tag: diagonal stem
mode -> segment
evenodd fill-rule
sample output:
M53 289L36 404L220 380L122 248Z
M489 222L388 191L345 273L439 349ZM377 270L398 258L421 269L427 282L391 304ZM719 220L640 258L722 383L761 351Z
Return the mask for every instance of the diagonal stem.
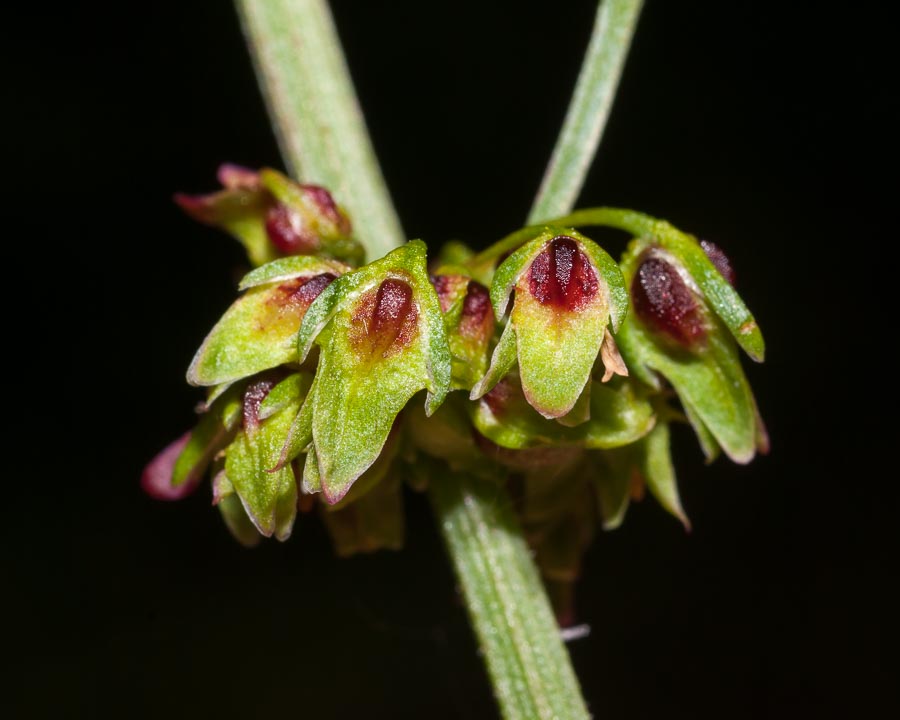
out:
M284 160L292 176L326 186L347 209L353 221L355 235L365 246L369 262L404 243L405 239L370 140L328 5L327 0L236 0L250 52Z
M529 214L527 224L531 225L568 212L572 209L583 185L605 128L637 23L643 0L605 0L598 8L592 35L565 120L539 190Z

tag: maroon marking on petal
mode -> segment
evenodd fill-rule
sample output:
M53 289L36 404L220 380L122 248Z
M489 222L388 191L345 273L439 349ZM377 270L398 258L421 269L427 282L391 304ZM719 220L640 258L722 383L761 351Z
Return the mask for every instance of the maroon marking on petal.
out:
M373 358L378 356L386 358L395 354L408 345L417 333L418 310L412 298L413 291L409 284L400 279L386 279L376 290L365 293L360 299L352 318L351 341L363 355Z
M310 277L298 278L279 285L278 289L289 296L291 302L299 302L307 305L311 304L326 287L338 277L332 273L323 273Z
M673 266L660 258L650 257L642 262L632 282L631 293L635 312L644 323L667 336L683 347L692 348L703 342L706 336L706 329L702 313L695 297Z
M266 232L269 239L281 253L289 255L315 254L319 244L317 236L304 226L303 218L300 214L282 203L277 203L268 209L266 214L265 225Z
M534 260L529 271L529 289L533 296L542 304L551 305L563 310L575 312L584 308L596 295L598 288L597 274L586 255L579 249L575 240L567 236L560 236L553 239L548 245Z
M720 247L711 241L701 240L700 244L707 256L723 277L733 286L736 284L736 274L728 257Z
M324 273L318 275L291 279L277 286L277 290L267 302L273 314L260 321L261 329L277 319L290 315L294 315L302 318L309 306L328 285L336 279L336 275L329 273Z
M494 318L488 288L474 280L469 280L467 288L467 293L464 300L459 327L459 331L462 336L470 338L487 338L493 334L494 326Z
M145 468L141 476L140 482L142 490L151 497L158 500L171 501L179 500L191 494L196 488L203 476L199 473L178 486L172 486L172 475L175 463L191 437L191 433L187 432L158 453Z
M267 293L264 306L259 314L254 317L252 330L258 333L265 333L277 324L282 332L292 332L297 330L309 306L336 277L333 273L324 273L310 277L293 278L278 285L273 289L262 289Z
M388 279L381 283L376 295L370 334L381 335L391 339L392 344L398 342L405 346L411 339L417 317L417 311L412 299L412 289L409 284L400 280Z
M442 312L446 313L452 305L455 298L459 284L464 278L458 275L430 275L429 279L438 296Z
M309 184L303 184L300 187L317 208L323 219L335 224L338 228L339 232L344 235L349 235L352 229L349 218L345 214L341 213L331 194L327 189L320 186Z
M258 428L259 424L259 412L260 406L277 382L273 377L265 377L250 384L245 391L243 398L243 427L245 431L252 432Z

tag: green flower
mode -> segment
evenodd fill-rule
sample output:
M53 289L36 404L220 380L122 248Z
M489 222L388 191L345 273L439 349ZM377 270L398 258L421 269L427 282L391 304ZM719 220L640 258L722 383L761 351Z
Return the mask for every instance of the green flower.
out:
M517 364L525 398L533 408L546 418L560 418L571 412L587 385L597 358L601 356L606 369L604 381L614 374L627 374L608 328L618 329L626 313L627 299L622 275L614 261L592 241L573 230L548 227L541 234L512 253L497 269L491 286L491 297L497 319L503 319L514 291L512 310L492 357L490 368L471 393L472 399L478 399L490 390Z
M240 166L225 164L219 168L218 178L225 189L206 195L176 194L175 201L194 219L223 229L242 243L254 265L260 265L283 256L322 254L357 265L363 260L363 247L351 236L351 224L347 215L334 201L330 193L320 186L296 183L275 170L265 168L257 172Z
M675 390L707 456L712 460L721 448L734 462L748 463L758 450L765 451L769 442L738 355L739 344L754 360L762 361L764 353L764 342L756 322L727 279L696 240L664 225L663 232L633 240L620 265L630 289L633 309L617 337L623 354L635 377L656 389L661 389L661 377L668 381ZM707 244L720 266L730 274L719 249Z
M477 381L484 376L488 366L488 351L495 327L489 292L485 286L463 274L436 274L431 280L439 298L444 318L451 355L451 389L461 389L470 390Z
M298 419L293 448L305 447L307 453L303 481L304 492L321 492L330 505L339 502L357 479L376 461L401 410L418 391L427 390L426 412L429 416L442 402L450 387L451 366L450 353L439 299L428 278L425 262L426 248L422 241L413 241L377 261L340 277L317 298L305 315L299 334L299 360L303 362L315 343L320 349L315 381Z
M203 386L226 385L242 378L285 364L298 364L297 338L303 317L312 303L337 277L351 268L337 261L308 256L294 256L275 261L254 270L243 279L238 289L246 292L236 300L210 332L197 352L187 372L188 383Z

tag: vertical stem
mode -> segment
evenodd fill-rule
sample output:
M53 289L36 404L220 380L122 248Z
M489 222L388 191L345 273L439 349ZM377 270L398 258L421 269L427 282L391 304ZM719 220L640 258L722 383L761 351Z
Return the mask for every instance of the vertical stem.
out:
M503 717L507 720L542 719L571 720L590 717L581 696L580 689L544 588L505 491L498 485L463 476L437 473L430 482L430 497L474 627Z
M328 5L327 0L236 0L251 55L283 157L291 175L328 187L347 209L353 221L355 236L365 245L370 262L403 243L405 239L370 140Z
M640 12L643 0L603 0L598 8L592 35L564 123L526 224L531 225L569 212L576 201L594 157L609 115Z

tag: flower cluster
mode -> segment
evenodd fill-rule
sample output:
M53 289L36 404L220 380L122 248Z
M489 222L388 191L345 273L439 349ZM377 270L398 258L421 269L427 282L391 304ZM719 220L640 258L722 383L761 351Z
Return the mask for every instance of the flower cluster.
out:
M251 546L262 536L287 539L298 514L318 507L340 555L401 546L403 537L402 483L422 489L431 473L460 470L508 484L529 540L563 618L583 551L599 525L610 530L620 524L630 501L649 493L687 526L670 454L670 423L689 422L710 461L720 452L742 464L767 447L767 437L738 356L738 347L759 361L765 352L759 328L733 288L734 274L721 249L635 212L605 208L581 211L548 224L522 229L477 255L458 243L448 247L428 273L425 244L416 239L365 266L346 215L322 188L295 183L270 169L254 172L225 165L219 173L225 190L205 197L178 196L178 202L194 217L222 227L243 242L255 267L240 283L242 293L204 340L188 370L188 382L208 389L198 426L161 452L143 473L144 488L157 498L178 499L192 491L209 470L213 499L234 537ZM574 226L614 226L634 236L620 264Z

